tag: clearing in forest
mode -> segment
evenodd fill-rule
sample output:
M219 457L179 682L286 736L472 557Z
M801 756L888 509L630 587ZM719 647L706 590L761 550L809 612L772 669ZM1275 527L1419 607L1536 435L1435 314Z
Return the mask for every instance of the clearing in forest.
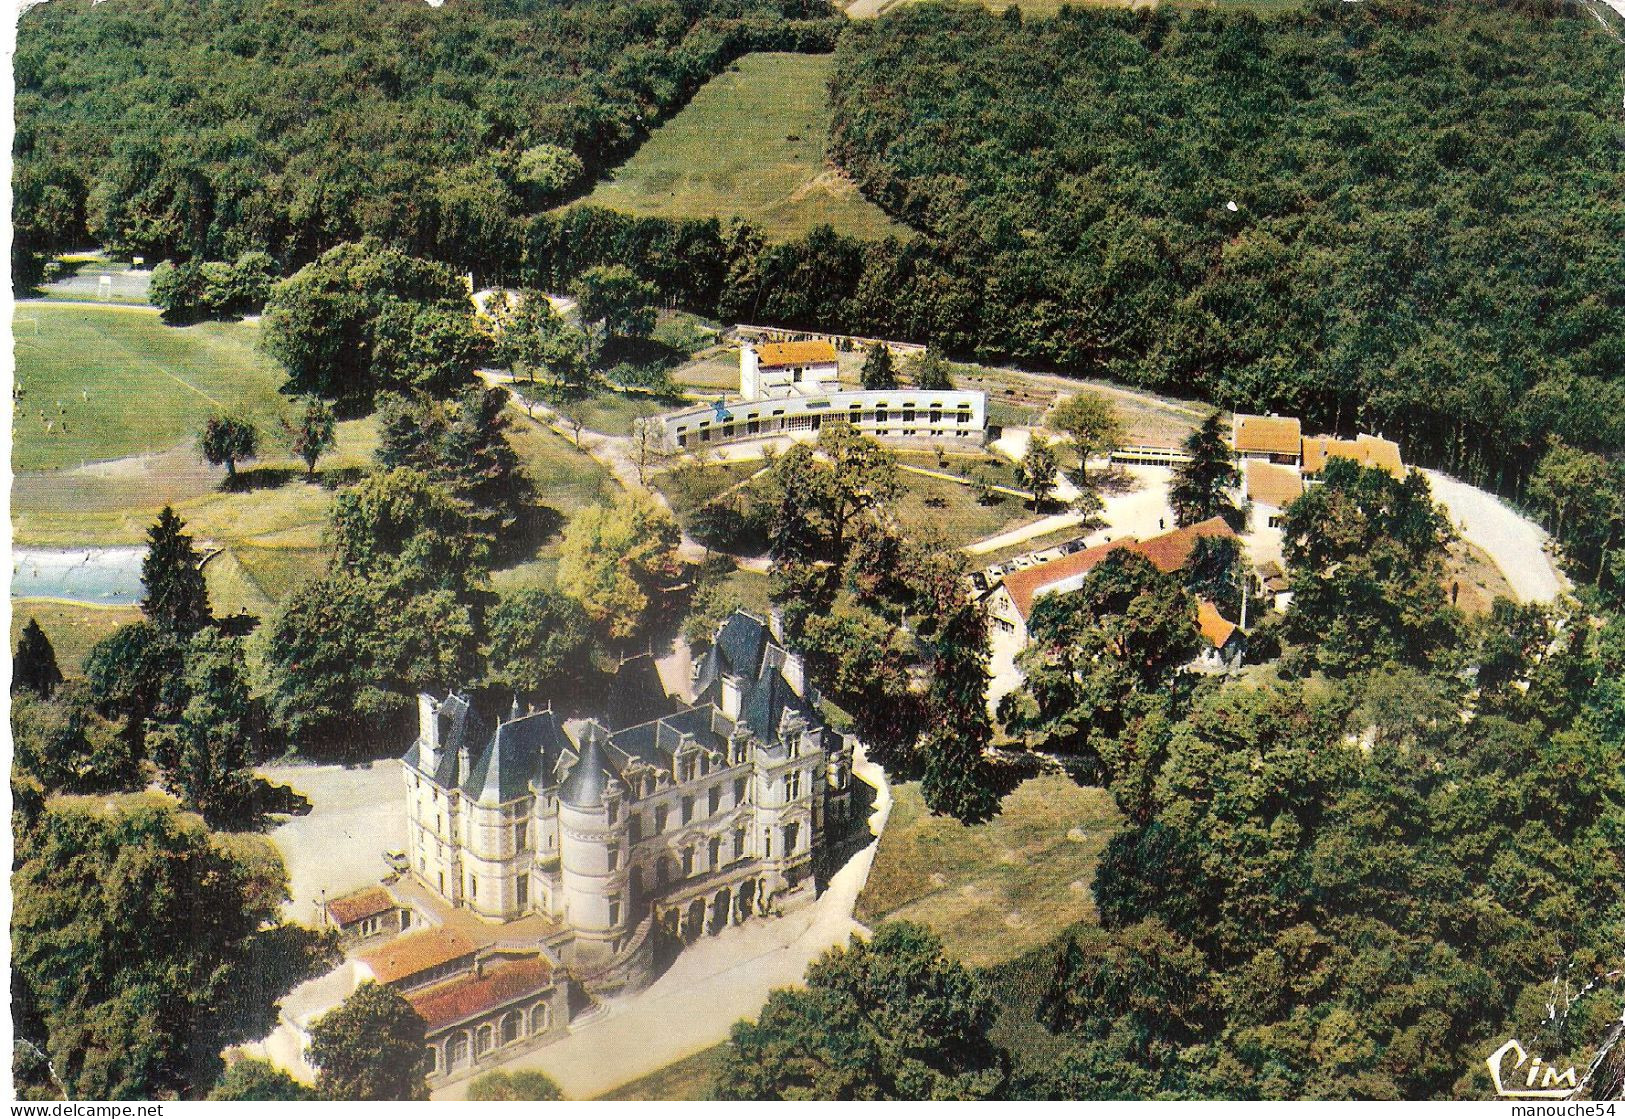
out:
M851 236L876 237L908 231L859 194L855 186L824 158L828 125L827 84L834 56L772 52L748 55L700 89L687 107L653 132L639 150L581 203L644 216L674 218L743 217L773 240L790 239L824 223Z

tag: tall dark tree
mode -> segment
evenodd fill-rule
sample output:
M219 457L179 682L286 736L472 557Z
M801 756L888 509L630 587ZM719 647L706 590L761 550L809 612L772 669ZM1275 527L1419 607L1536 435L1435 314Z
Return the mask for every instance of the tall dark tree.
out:
M1401 482L1384 471L1333 458L1322 472L1323 484L1315 485L1287 509L1282 529L1293 594L1292 608L1282 617L1286 637L1302 644L1317 664L1336 673L1379 667L1388 660L1421 666L1452 642L1459 616L1447 601L1443 583L1445 544L1452 534L1447 519L1434 503L1425 476L1414 470Z
M498 543L519 518L532 492L516 451L507 437L511 427L506 389L473 386L451 404L420 394L409 397L386 395L379 402L380 443L374 455L384 467L413 467L447 489L462 505L479 530Z
M42 698L49 698L64 678L56 661L54 648L37 620L31 617L21 633L13 662L12 696L22 691L29 691Z
M309 1057L318 1070L317 1090L324 1099L350 1101L410 1101L427 1099L428 1060L425 1045L425 1021L396 989L366 981L338 1007L312 1023Z
M184 522L167 504L148 533L148 549L142 565L142 580L145 592L141 605L144 614L159 629L188 636L210 622L212 618L200 557L193 546L192 537L183 532Z
M880 342L869 346L861 372L861 383L865 389L872 390L897 388L899 384L894 361L890 348Z
M1047 749L1077 754L1094 766L1098 778L1110 775L1109 741L1134 721L1160 709L1173 695L1172 685L1181 668L1195 656L1199 647L1195 601L1176 576L1162 573L1145 558L1125 549L1115 551L1093 569L1080 590L1040 597L1035 604L1028 625L1031 641L1018 656L1024 682L1001 700L999 714L1012 731L1037 736Z
M174 722L149 724L148 753L164 770L166 782L187 807L199 812L212 827L240 826L250 808L248 802L253 780L247 769L253 759L257 722L249 692L241 641L205 630L192 638L186 654L182 684L187 699Z
M1230 493L1240 481L1233 452L1224 440L1220 413L1213 411L1185 441L1184 448L1191 459L1175 466L1169 501L1179 525L1189 526L1216 516L1222 517L1234 528L1239 528L1240 514Z
M998 1098L1007 1078L1009 1055L988 1039L997 1006L972 971L945 955L938 937L919 925L890 922L879 927L871 940L855 940L849 948L833 948L808 968L805 988L774 990L757 1019L735 1024L717 1085L717 1096L726 1100L964 1100Z

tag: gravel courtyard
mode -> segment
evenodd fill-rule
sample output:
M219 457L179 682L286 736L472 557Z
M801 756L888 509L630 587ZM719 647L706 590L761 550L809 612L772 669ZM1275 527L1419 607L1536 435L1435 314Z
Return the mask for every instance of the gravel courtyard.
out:
M286 911L291 920L317 925L321 897L332 897L381 880L387 869L382 857L386 850L405 848L407 837L405 799L399 762L393 759L351 768L340 766L276 766L256 770L263 778L290 786L310 800L313 809L308 815L292 817L269 833L284 857L289 872L291 900Z

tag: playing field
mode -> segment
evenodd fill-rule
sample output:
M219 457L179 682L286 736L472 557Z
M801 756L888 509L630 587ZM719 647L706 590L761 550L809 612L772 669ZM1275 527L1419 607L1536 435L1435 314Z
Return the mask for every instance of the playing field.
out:
M735 66L705 85L678 115L657 129L628 162L594 190L584 203L639 215L680 218L739 216L748 219L772 239L788 239L823 223L852 236L875 237L907 231L859 194L854 185L824 159L827 128L826 84L833 64L833 56L759 52L741 58Z
M13 315L17 386L21 393L13 412L13 469L19 472L59 468L165 449L190 440L210 414L221 412L248 414L268 436L288 405L276 392L284 377L276 363L253 349L259 327L250 323L207 323L186 327L166 327L153 309L116 306L97 307L32 302L17 305Z

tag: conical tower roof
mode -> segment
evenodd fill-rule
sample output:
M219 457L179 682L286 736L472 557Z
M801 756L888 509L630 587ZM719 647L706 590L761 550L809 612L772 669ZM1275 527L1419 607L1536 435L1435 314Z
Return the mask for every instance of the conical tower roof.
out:
M596 807L602 803L608 780L607 768L608 762L603 745L603 733L596 723L588 723L581 734L579 759L566 777L559 794L562 802L578 808Z

